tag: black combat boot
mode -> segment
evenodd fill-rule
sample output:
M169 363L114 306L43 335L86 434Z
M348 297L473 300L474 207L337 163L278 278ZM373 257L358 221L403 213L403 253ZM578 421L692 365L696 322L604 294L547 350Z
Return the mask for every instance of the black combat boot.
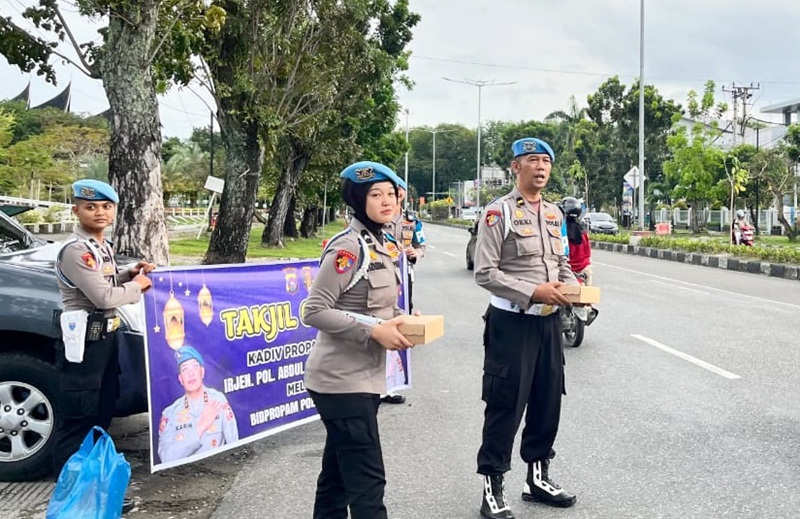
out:
M570 494L565 491L557 484L548 477L549 459L543 460L528 464L528 471L522 495L522 499L526 501L535 501L544 503L550 506L566 508L576 504L576 496Z
M504 479L503 475L498 475L494 476L484 476L484 485L483 498L480 513L484 518L495 519L514 519L514 516L509 507L506 501L504 493Z

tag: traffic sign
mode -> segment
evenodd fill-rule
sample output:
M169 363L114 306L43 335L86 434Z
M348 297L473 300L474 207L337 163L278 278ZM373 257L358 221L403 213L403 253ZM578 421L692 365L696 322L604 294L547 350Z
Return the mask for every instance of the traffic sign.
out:
M626 182L634 189L639 188L639 169L637 166L633 166L623 177ZM645 176L642 180L646 180Z

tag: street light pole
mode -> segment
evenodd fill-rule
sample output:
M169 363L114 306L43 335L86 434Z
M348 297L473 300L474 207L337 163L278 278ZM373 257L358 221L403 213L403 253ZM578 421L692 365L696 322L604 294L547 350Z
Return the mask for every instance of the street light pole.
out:
M435 200L436 178L436 134L441 133L456 131L453 129L439 129L429 130L422 128L418 128L414 130L423 131L432 134L432 192L431 190L432 201Z
M493 81L479 80L459 80L443 77L446 81L465 84L478 87L478 117L477 140L477 169L476 208L480 210L481 167L481 133L482 129L481 110L482 87L487 86L501 86L514 84L517 82L509 82L497 83Z
M404 109L405 117L405 137L407 146L407 150L405 153L404 180L407 187L408 185L408 163L409 153L408 149L409 145L409 108ZM403 210L407 210L408 202L408 189L406 195L403 202L404 204Z
M644 231L645 227L644 218L644 193L645 171L644 164L645 160L644 153L644 126L645 122L644 111L644 104L645 100L644 91L645 87L644 78L644 0L640 0L640 54L639 95L639 163L638 167L639 171L639 216L640 230Z

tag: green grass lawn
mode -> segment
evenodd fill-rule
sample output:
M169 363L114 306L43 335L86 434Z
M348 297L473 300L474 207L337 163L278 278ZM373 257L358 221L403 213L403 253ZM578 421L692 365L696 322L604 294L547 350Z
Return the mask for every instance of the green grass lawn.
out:
M300 238L296 240L284 239L285 248L266 248L261 246L261 236L265 225L258 224L253 226L251 230L247 253L247 259L260 258L273 258L278 259L295 258L302 259L319 257L322 250L322 240L330 238L344 228L344 223L340 220L326 225L324 234L320 228L317 238ZM177 263L185 263L195 259L199 264L208 247L210 234L205 234L199 239L189 238L170 240L170 254L180 259Z

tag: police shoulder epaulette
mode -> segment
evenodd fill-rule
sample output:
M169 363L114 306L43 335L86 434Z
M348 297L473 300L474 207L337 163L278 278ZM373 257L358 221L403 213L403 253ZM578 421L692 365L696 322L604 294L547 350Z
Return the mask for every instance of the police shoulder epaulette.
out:
M337 240L347 235L351 232L351 228L348 227L335 235L328 240L326 245L323 251L319 261L320 267L324 259L327 253L331 248L332 244Z
M61 264L64 252L67 248L76 243L81 242L86 246L94 258L98 269L102 271L103 257L99 250L90 239L84 239L77 237L70 239L63 243L57 254L54 266L57 277L67 286L70 288L77 288L77 286L66 277L61 270Z

